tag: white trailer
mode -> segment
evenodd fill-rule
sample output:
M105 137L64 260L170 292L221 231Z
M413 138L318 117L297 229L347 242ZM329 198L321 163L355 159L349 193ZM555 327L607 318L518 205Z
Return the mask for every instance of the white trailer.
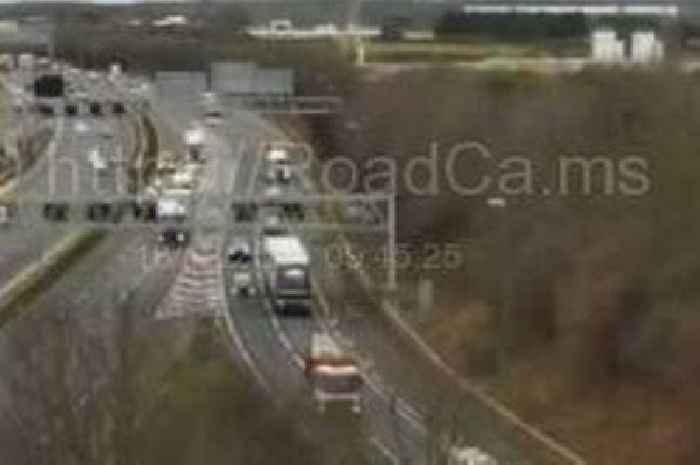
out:
M265 287L274 309L285 313L294 312L308 315L310 311L310 296L309 255L298 237L291 235L283 235L271 236L263 235L261 239L260 261Z
M361 394L364 380L355 359L343 351L327 333L312 333L311 338L310 352L305 364L305 373L312 385L314 397L319 411L323 413L326 408L328 402L350 404L353 413L361 413Z

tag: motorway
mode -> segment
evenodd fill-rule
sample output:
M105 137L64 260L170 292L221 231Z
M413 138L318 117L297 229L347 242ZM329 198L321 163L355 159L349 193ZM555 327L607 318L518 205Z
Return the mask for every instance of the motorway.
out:
M124 189L125 178L112 169L107 176L97 174L88 158L89 150L99 147L103 154L119 151L125 154L133 153L138 136L135 120L130 117L119 117L108 115L98 118L81 115L72 118L60 115L51 119L54 127L53 137L45 151L30 169L16 180L12 189L8 188L4 193L21 205L23 214L18 217L15 224L0 231L4 251L0 256L0 289L8 282L14 274L39 258L64 236L75 229L75 225L49 224L42 219L42 204L59 196L74 201L96 200L102 197L111 197ZM85 212L71 212L82 216Z
M183 253L172 253L167 260L148 260L149 251L157 250L154 232L133 230L111 233L67 273L58 277L55 283L32 302L26 313L34 318L52 318L69 314L87 322L114 319L124 296L145 315L165 322L205 316L222 316L231 339L233 360L250 370L270 397L292 401L314 431L333 422L342 431L355 418L327 419L316 416L301 365L312 331L329 331L341 344L357 349L368 381L365 391L363 422L366 427L369 454L381 464L425 464L434 429L429 419L438 420L497 457L500 464L565 463L534 460L495 416L473 399L458 393L449 379L393 333L379 314L376 296L364 289L354 272L324 267L323 247L339 239L333 232L304 230L299 233L316 258L314 318L284 318L277 316L263 298L241 298L230 293L231 275L222 260L222 248L232 234L252 234L247 230L222 232L198 231L191 247ZM261 143L286 139L286 135L258 115L240 110L230 110L219 127L208 130L205 154L207 160L201 186L205 192L246 196L262 193L267 185L259 177L256 152ZM184 91L177 95L161 96L154 109L161 136L161 149L180 150L179 132L199 115L199 109ZM55 228L13 231L16 250L0 257L0 278L4 281L58 236ZM82 161L86 149L96 142L93 135L87 135L57 116L56 157ZM45 192L44 176L32 174L24 191L37 195ZM197 215L226 217L225 206L200 204L196 210ZM115 127L118 143L128 145L129 129ZM312 193L309 181L296 184L301 193ZM22 319L3 327L5 337ZM117 118L104 118L105 124L122 125ZM0 360L4 369L11 370L11 360ZM37 173L47 173L49 168L37 165ZM4 235L3 244L11 241Z
M459 393L450 379L394 334L379 315L377 302L371 293L365 292L353 272L325 268L323 248L338 239L333 232L304 230L300 234L317 261L314 318L282 318L274 313L265 299L240 297L230 293L232 273L224 267L223 286L225 294L224 311L233 346L232 356L252 372L261 385L273 398L286 399L305 409L310 425L318 422L309 414L313 409L310 392L302 371L302 360L313 331L329 331L339 342L356 348L361 354L368 381L366 390L364 422L369 428L370 454L384 463L425 463L434 428L426 425L430 418L451 430L457 431L471 444L477 444L498 458L501 464L546 463L530 459L503 422L472 398ZM267 186L258 172L259 147L266 142L286 140L287 136L258 115L246 111L230 108L222 125L209 131L208 152L215 155L208 165L210 192L246 197L262 194ZM171 89L172 94L160 96L160 115L167 115L169 125L182 128L198 117L198 106L182 96L190 95L184 90ZM200 261L208 260L209 266L223 266L220 253L215 252L234 235L248 235L253 242L257 239L248 227L227 231L226 241L208 233L202 235L212 239L209 247L200 248ZM349 300L355 314L352 318L338 315L337 309L346 307ZM310 182L298 182L299 193L311 193ZM216 294L217 286L214 278L206 288L208 294ZM174 310L173 317L187 316L189 312L180 308ZM188 315L196 316L203 307L193 305ZM195 301L205 301L205 295L192 295ZM221 304L218 295L211 309ZM230 212L222 212L220 217L225 218Z

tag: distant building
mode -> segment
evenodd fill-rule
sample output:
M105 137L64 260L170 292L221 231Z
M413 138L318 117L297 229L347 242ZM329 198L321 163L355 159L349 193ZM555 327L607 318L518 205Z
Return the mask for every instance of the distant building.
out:
M650 64L657 63L663 60L664 56L664 44L658 40L654 31L634 31L631 36L631 46L630 59L633 63L640 64Z
M663 61L664 55L664 44L657 37L655 31L636 31L632 33L630 38L629 57L625 53L625 42L617 37L617 33L611 29L598 29L593 32L591 36L591 60L597 63L616 64L628 63L633 64L655 64Z
M599 29L594 31L591 36L591 58L594 62L611 64L614 63L622 63L625 59L625 52L624 41L617 39L617 33L611 29Z
M622 5L609 2L601 2L597 4L593 2L583 2L579 4L559 1L542 1L537 3L507 2L498 3L494 2L469 3L463 7L463 12L469 14L522 14L549 15L582 14L588 16L614 16L621 15L644 16L679 17L680 9L678 5L664 3L656 4L643 3Z
M187 17L183 15L168 15L164 17L153 21L152 24L155 27L163 27L184 26L188 25L189 21Z
M0 20L0 35L16 35L20 33L19 25L18 21L6 20Z
M377 27L359 27L355 25L351 25L347 28L340 28L336 25L332 23L319 24L309 28L295 28L290 20L286 19L271 20L267 25L255 27L249 27L246 32L252 36L264 39L283 39L287 40L292 39L297 40L335 38L346 36L368 38L381 36L381 29Z

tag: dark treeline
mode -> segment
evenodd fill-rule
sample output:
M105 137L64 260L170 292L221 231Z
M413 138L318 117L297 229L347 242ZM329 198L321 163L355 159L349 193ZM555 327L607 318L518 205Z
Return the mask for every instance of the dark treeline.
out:
M530 14L468 14L457 11L451 11L443 15L436 23L435 31L438 36L451 37L462 35L473 36L481 36L500 39L513 40L560 39L573 39L586 37L592 28L605 26L614 28L623 35L639 29L657 29L659 25L656 18L644 16L636 17L611 16L607 17L598 17L594 21L581 14L564 14L560 15Z
M458 12L448 12L438 22L434 31L440 36L471 35L497 37L503 39L573 38L584 37L589 30L585 16L579 14L563 15L531 15L509 14L466 14Z

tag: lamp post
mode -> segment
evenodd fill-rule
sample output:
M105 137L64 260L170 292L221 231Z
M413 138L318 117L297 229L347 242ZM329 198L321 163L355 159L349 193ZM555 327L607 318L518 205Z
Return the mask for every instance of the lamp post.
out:
M496 306L498 347L497 351L499 372L504 369L508 360L511 334L512 302L512 275L510 269L510 233L508 213L508 200L500 195L487 198L486 203L489 208L498 211L498 235L499 251L498 268L500 284L499 289L500 296Z

